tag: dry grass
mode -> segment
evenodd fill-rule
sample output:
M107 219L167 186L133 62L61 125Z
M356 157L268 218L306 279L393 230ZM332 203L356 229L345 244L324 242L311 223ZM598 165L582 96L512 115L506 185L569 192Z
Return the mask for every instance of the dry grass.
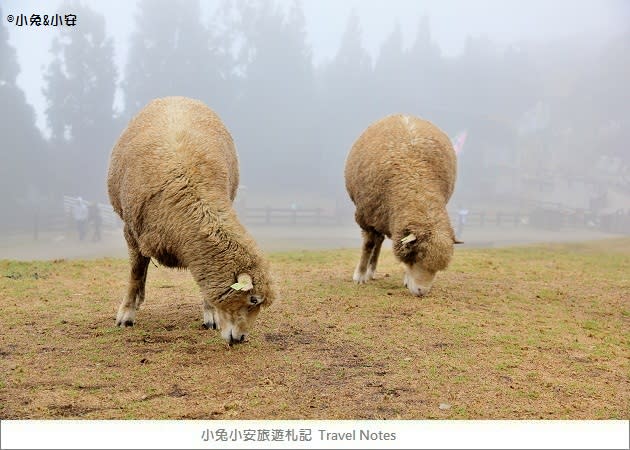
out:
M188 273L150 266L146 300L134 328L124 330L113 327L115 313L128 277L126 260L31 262L0 261L0 418L100 418L333 419L424 419L428 418L513 419L629 419L630 238L581 244L552 245L486 250L458 250L449 270L440 274L429 297L413 298L402 285L402 272L389 251L384 251L378 280L359 287L350 282L359 249L284 253L270 255L282 298L262 313L248 343L228 349L215 331L202 330L198 289Z

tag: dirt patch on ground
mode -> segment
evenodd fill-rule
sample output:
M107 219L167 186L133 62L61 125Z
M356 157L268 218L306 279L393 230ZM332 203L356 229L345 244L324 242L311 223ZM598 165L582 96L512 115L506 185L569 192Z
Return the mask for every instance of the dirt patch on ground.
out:
M247 344L227 348L216 331L202 329L198 289L188 272L150 266L146 301L138 315L136 327L122 330L114 327L114 317L128 277L126 260L0 262L0 418L293 419L424 419L428 418L519 419L601 419L630 417L630 384L628 380L630 313L630 239L589 243L482 250L458 249L449 270L439 274L430 296L413 298L402 285L402 271L388 250L384 250L376 281L358 287L350 281L359 250L302 251L272 254L271 260L281 298L268 310L262 312Z

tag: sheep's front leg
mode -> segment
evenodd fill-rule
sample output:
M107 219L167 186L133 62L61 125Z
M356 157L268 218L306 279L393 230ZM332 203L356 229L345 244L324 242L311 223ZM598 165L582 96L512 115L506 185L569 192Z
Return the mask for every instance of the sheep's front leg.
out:
M204 300L203 305L203 327L206 329L212 329L216 330L218 327L217 321L216 319L214 307L208 301Z
M384 239L384 235L375 233L374 241L374 245L369 258L366 275L367 275L368 279L374 279L374 275L376 271L377 264L380 253L381 247L383 243Z
M150 258L142 256L135 247L130 245L129 248L131 271L127 295L120 305L116 320L116 325L123 327L134 325L136 312L144 300L147 271Z
M361 258L354 272L353 279L356 283L361 284L366 282L373 277L373 273L376 267L376 261L377 261L383 239L384 238L373 231L362 230L363 241Z

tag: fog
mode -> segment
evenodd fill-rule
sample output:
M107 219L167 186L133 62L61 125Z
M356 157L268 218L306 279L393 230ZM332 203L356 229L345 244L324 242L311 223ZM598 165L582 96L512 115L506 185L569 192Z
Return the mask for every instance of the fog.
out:
M352 143L370 123L392 113L412 114L430 120L451 137L458 153L458 180L448 209L468 246L492 246L523 242L590 239L630 234L630 3L624 0L584 1L357 1L303 0L251 1L139 0L127 2L7 1L0 6L0 128L0 258L26 259L125 255L119 221L112 212L106 192L106 174L110 150L131 117L153 98L180 94L200 99L219 114L234 138L240 161L241 185L235 206L243 222L267 250L358 246L360 235L353 218L354 208L344 188L343 165ZM102 220L99 240L91 220L82 242L71 212L78 196L95 206ZM38 14L44 23L54 16L76 15L76 25L36 25ZM467 223L458 225L458 210L468 209Z

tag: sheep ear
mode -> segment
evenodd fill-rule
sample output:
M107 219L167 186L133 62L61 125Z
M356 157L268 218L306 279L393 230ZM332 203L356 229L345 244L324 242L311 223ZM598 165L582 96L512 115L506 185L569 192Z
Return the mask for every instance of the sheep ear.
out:
M238 275L237 280L238 284L242 285L241 289L240 290L244 291L248 291L252 289L253 289L253 284L252 279L250 275L246 273L243 273Z
M418 238L414 235L416 234L411 233L400 240L401 243L406 244L414 241Z
M455 243L453 244L464 244L464 241L461 241L455 238L454 238L453 242Z

